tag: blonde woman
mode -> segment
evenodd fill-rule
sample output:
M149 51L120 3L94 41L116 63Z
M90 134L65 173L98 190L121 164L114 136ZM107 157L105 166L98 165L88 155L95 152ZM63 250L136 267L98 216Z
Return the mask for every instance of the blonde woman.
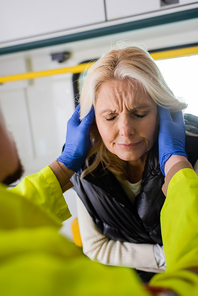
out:
M164 176L161 172L158 158L158 135L159 127L158 106L168 109L172 112L180 111L186 108L186 104L178 101L166 83L157 66L147 51L136 45L122 46L112 50L100 58L91 68L84 84L80 98L80 116L81 120L87 115L93 105L95 110L95 120L92 125L91 132L91 146L85 163L79 171L72 177L71 181L78 196L77 200L79 224L83 245L83 251L89 257L104 264L126 266L136 268L143 281L148 281L154 273L164 271L166 264L163 249L160 224L160 211L166 198L161 189L164 182ZM198 138L186 136L186 151L190 162L194 166L198 156ZM139 271L146 271L151 273L144 273Z

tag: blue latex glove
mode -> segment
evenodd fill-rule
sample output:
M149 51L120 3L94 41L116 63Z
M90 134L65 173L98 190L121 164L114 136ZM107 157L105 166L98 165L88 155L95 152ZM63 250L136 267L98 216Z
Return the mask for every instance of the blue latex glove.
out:
M67 124L67 130L66 141L64 149L61 156L58 157L57 160L65 165L69 169L76 172L80 169L86 158L90 147L90 129L95 116L94 108L93 105L87 116L86 116L80 121L79 117L80 105L78 105L75 110L72 116L69 120Z
M158 140L159 150L159 161L162 173L165 177L164 169L164 165L171 155L180 155L184 156L188 158L186 153L185 150L185 126L183 118L182 112L176 112L171 115L169 110L158 106L158 112L160 119L160 127Z

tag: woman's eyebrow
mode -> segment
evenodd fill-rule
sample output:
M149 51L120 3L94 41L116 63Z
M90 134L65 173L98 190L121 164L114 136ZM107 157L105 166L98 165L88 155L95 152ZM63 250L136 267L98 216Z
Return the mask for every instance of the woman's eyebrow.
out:
M116 113L116 110L108 109L103 109L103 111L102 109L100 113Z
M136 106L130 109L130 111L144 110L146 109L147 110L151 108L151 106L149 105L138 105L140 106Z

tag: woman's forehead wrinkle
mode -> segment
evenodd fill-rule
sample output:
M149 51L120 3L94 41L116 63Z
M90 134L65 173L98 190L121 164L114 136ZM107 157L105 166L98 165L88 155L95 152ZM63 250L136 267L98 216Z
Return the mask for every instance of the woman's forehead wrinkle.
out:
M130 112L134 112L141 109L141 110L150 108L152 104L151 103L149 99L146 95L141 85L136 82L135 85L130 83L129 81L124 81L120 82L116 81L113 81L105 83L103 87L99 93L99 96L102 100L103 110L107 109L110 110L115 113L116 112L121 112L124 110L126 110Z
M112 97L111 104L112 102L112 107L115 111L115 109L118 111L122 110L123 100L123 91L120 87L116 85L116 87L115 85L112 91L111 89L112 93Z
M112 111L116 111L121 112L125 109L129 111L132 109L134 109L134 105L139 105L137 99L136 101L132 92L131 93L128 89L122 90L124 89L115 88L114 90L114 94L111 98L111 107Z
M120 96L117 97L118 101L119 109L121 112L124 108L125 109L129 111L133 110L137 104L139 107L139 102L138 98L134 92L133 89L127 88L123 90L120 92Z

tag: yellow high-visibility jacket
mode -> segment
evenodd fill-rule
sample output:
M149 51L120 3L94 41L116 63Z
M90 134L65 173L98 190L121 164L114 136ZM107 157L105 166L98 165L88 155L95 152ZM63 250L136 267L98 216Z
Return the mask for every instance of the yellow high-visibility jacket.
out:
M70 213L64 198L58 181L50 168L46 167L38 173L27 177L14 189L8 190L0 184L0 295L28 296L81 295L130 295L141 296L152 295L143 286L133 270L121 267L112 267L93 262L83 255L82 251L58 232L63 221L70 217ZM174 176L169 184L168 193L161 215L162 231L167 264L167 271L163 274L156 275L152 280L152 286L167 287L172 289L180 295L198 295L198 278L195 267L198 266L198 229L196 225L198 214L198 178L192 169L182 169ZM189 267L193 269L188 271Z

